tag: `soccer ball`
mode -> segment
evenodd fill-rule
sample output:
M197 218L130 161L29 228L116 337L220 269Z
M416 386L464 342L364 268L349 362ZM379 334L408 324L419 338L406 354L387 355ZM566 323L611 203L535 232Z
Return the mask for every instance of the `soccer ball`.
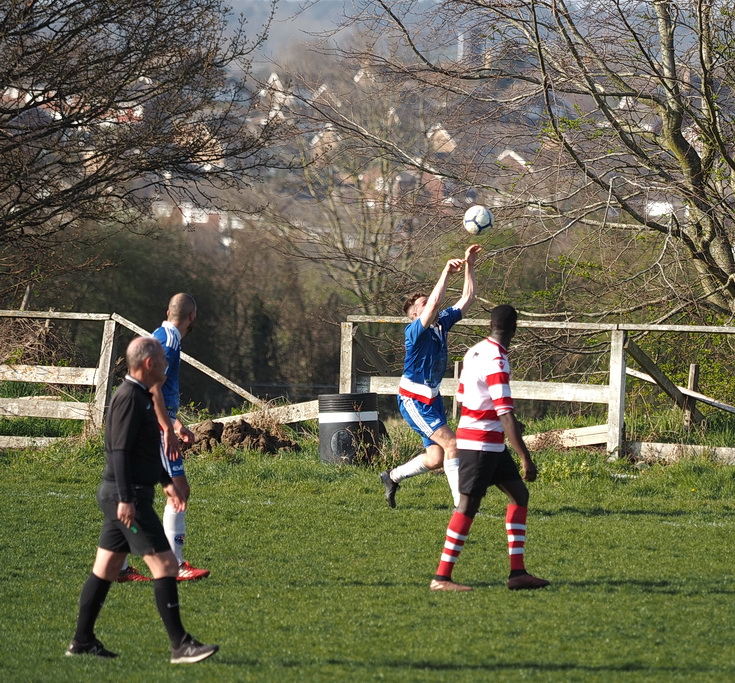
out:
M493 226L494 220L492 213L489 208L482 205L474 205L465 212L463 219L463 225L466 231L473 235L479 235Z

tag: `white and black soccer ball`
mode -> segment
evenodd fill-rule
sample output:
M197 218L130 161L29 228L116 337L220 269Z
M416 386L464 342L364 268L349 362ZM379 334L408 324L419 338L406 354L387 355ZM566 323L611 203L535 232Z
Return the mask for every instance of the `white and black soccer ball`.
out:
M492 227L494 222L494 218L492 213L488 207L481 205L474 205L465 212L463 219L463 226L466 231L473 235L479 235Z

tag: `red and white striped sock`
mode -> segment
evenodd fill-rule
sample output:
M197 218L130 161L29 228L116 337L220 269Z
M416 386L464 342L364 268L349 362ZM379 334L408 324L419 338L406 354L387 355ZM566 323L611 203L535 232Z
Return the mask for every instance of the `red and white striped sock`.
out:
M456 561L462 549L467 538L468 533L473 521L472 517L467 516L455 510L453 514L447 529L443 550L438 568L436 574L436 578L447 580L451 579L452 572Z
M525 571L524 556L526 532L527 507L523 507L515 505L508 505L506 513L506 528L508 543L508 548L510 559L510 571Z

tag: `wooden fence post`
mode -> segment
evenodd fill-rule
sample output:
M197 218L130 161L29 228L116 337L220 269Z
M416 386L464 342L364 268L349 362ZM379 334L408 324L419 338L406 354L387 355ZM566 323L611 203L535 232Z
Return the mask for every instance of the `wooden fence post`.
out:
M112 392L112 383L115 359L115 340L116 324L114 320L105 320L99 362L95 376L95 393L91 413L91 418L89 426L92 430L98 430L102 428L106 409Z
M611 346L610 359L609 382L608 423L607 451L611 460L619 458L624 438L624 419L626 376L625 348L626 332L614 329L611 333Z
M696 410L696 401L692 396L687 396L684 412L684 426L685 430L689 431L694 423L695 419L694 415ZM695 363L690 364L687 388L691 391L698 391L699 368L699 364Z
M340 366L339 387L339 393L354 393L355 389L354 364L353 339L354 331L354 324L350 322L342 322L341 327Z

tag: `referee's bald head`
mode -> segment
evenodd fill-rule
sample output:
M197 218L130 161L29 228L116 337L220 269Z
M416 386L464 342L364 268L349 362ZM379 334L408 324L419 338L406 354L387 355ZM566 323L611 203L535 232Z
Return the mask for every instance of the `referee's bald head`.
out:
M137 337L129 343L126 352L126 362L129 370L134 371L139 369L143 366L146 359L164 351L158 340L152 337Z

